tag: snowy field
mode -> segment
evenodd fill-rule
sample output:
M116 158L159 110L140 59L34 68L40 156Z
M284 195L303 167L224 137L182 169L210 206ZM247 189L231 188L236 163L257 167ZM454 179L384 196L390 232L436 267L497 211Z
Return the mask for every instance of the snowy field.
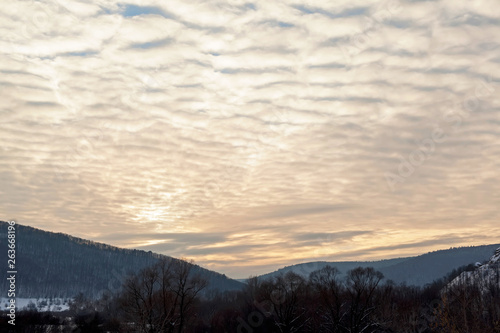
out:
M17 310L35 309L41 312L49 311L56 312L67 310L69 309L69 303L70 299L56 298L51 299L45 298L16 298L16 306ZM2 310L6 310L10 300L9 298L0 298L0 305Z

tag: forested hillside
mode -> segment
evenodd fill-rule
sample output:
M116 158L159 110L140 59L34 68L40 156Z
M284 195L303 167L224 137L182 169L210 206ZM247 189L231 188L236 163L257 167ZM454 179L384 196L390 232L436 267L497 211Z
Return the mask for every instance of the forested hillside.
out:
M293 272L307 278L311 272L322 268L329 265L338 269L341 277L345 275L348 271L357 267L372 267L383 273L385 277L384 281L391 280L398 284L403 283L408 285L423 286L441 278L456 268L473 263L486 261L500 244L487 245L455 248L436 251L413 257L374 261L329 262L316 262L304 263L285 267L274 272L259 276L262 278L268 278L289 272Z
M88 297L97 297L105 291L116 292L129 273L134 273L157 262L161 258L165 256L146 251L123 249L70 236L65 234L48 232L27 226L16 225L16 247L17 279L18 297L72 297L81 292ZM209 283L207 292L217 289L221 291L241 289L242 284L223 275L194 265L192 273L200 273ZM7 253L7 223L0 221L0 253ZM7 282L4 278L0 283L1 290L7 290Z
M411 285L423 286L434 281L442 277L453 270L461 266L487 261L495 250L500 244L476 246L453 248L446 250L435 251L412 258L397 264L380 269L381 272L385 275L386 279L390 279L397 283L404 283Z

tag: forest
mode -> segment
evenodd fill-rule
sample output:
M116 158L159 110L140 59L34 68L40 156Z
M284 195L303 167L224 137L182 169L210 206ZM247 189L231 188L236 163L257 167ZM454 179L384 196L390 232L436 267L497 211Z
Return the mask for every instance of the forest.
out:
M58 313L40 312L35 308L18 312L15 332L155 332L184 333L221 332L254 333L278 332L282 333L317 332L361 333L390 332L469 332L500 333L500 270L497 263L487 283L478 284L474 279L456 279L462 272L475 270L473 265L464 266L451 272L445 277L423 287L410 286L387 281L382 273L370 267L355 267L342 276L337 268L328 266L313 272L306 278L292 272L264 279L255 277L249 278L243 290L218 292L207 288L208 282L197 272L189 262L164 258L156 263L128 276L116 292L106 292L98 299L91 299L81 293L74 298L68 311ZM6 316L1 317L0 328L2 332L9 332Z

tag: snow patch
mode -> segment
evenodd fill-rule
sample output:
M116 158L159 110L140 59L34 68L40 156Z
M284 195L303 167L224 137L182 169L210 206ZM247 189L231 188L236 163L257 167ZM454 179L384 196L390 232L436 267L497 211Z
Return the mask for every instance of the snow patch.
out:
M70 299L58 298L15 298L16 302L16 308L18 311L23 310L35 309L40 312L49 312L47 311L55 312L59 312L64 311L69 309ZM0 298L0 305L1 309L5 310L9 304L10 298Z
M486 264L482 265L476 262L474 271L469 271L463 272L449 283L446 288L467 284L465 285L470 285L470 284L479 286L482 291L488 290L489 286L497 284L500 286L500 248L496 249L494 254Z

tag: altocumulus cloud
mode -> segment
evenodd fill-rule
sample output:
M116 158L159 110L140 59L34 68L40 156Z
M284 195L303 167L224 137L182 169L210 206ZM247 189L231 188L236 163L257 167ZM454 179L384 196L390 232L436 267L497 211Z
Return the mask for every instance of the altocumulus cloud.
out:
M0 186L2 219L16 219L21 223L122 246L152 249L166 254L192 258L199 264L240 278L301 260L370 259L417 254L437 247L498 242L499 156L500 8L494 0L457 3L453 1L388 1L375 4L369 1L174 1L50 1L6 3L0 15Z

